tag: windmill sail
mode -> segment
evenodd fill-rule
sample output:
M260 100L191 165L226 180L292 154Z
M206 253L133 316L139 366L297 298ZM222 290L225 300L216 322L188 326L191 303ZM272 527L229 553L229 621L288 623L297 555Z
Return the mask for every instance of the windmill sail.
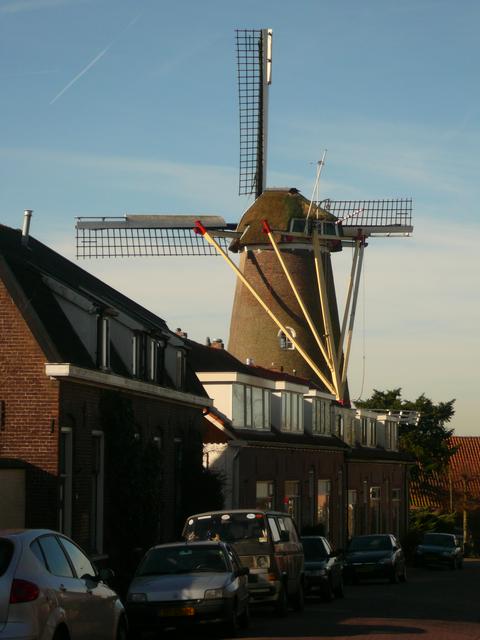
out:
M267 125L268 103L268 88L271 82L271 63L272 29L256 30L236 30L238 84L240 127L240 158L239 195L249 195L253 194L257 197L263 192L266 186Z

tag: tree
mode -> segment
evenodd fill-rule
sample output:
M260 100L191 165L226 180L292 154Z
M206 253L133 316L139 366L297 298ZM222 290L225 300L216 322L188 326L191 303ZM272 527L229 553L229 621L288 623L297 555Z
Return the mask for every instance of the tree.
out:
M399 432L399 444L401 449L412 454L417 461L417 468L413 470L413 476L417 475L421 471L423 476L427 477L433 473L442 473L446 469L449 460L455 450L448 441L454 430L444 426L450 421L454 414L454 399L436 404L422 393L415 401L404 400L401 396L401 387L389 390L381 391L375 389L371 397L363 401L356 401L355 405L359 408L365 408L374 410L393 411L418 412L420 419L400 424Z

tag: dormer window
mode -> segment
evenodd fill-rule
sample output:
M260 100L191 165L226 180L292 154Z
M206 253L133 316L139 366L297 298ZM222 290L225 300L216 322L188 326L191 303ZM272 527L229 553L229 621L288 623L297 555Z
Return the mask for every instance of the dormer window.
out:
M132 375L137 378L144 379L146 371L146 343L147 337L145 333L138 331L132 336Z
M282 430L292 432L303 432L303 396L300 394L286 391L281 394L282 402Z
M97 323L97 366L101 369L108 370L110 367L110 317L106 314L102 314L98 316Z
M180 390L184 388L186 375L186 355L184 351L179 348L176 352L176 360L175 383L175 387Z
M291 339L296 337L296 332L290 327L286 327L288 334L280 330L277 335L279 340L279 345L281 350L294 350L295 347Z
M163 382L164 374L164 363L165 341L158 338L154 337L149 340L149 381L160 383Z

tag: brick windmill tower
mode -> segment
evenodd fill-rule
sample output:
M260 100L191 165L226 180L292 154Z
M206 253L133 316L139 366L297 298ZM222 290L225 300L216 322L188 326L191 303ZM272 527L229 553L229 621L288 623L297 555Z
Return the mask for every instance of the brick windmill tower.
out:
M159 215L126 215L121 218L77 219L77 257L102 257L164 255L221 255L238 277L232 312L228 350L242 360L252 360L257 365L278 368L315 381L340 402L348 402L347 372L364 249L368 238L376 236L407 236L411 231L411 199L350 201L308 200L294 188L266 189L266 153L268 90L271 80L271 29L236 31L240 112L240 194L254 194L255 200L237 223L226 223L221 216ZM352 264L343 316L339 316L330 254L352 246ZM324 163L323 159L318 164L316 187ZM230 257L229 252L239 254L239 264Z

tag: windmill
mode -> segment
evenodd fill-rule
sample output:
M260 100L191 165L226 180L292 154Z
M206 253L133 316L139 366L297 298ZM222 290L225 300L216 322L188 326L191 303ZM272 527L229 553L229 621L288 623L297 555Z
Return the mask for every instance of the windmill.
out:
M239 359L252 361L259 366L279 368L316 382L339 401L348 403L347 374L364 252L368 239L375 237L409 236L413 230L411 223L412 199L341 201L307 199L294 188L270 189L266 187L266 151L268 90L271 80L272 30L236 30L240 125L240 169L239 194L255 194L255 200L237 223L228 223L218 215L127 215L117 218L77 218L77 257L172 256L220 255L238 277L232 311L228 350ZM352 262L344 311L340 322L330 255L346 247L352 247ZM318 164L316 186L324 163L324 158ZM230 253L240 254L239 265L231 258Z

